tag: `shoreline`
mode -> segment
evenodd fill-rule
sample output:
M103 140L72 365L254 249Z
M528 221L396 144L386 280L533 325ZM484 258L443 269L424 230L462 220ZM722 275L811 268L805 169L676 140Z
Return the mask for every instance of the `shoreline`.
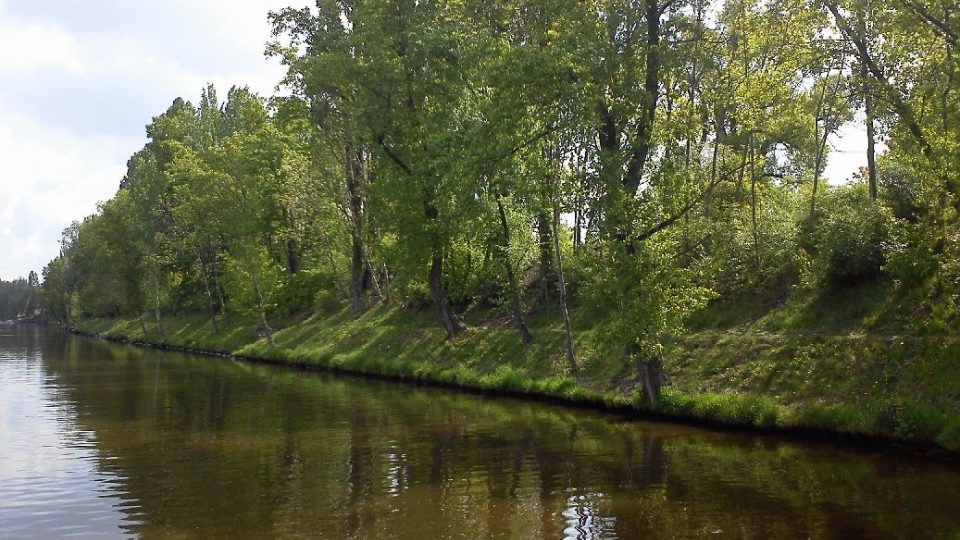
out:
M75 328L64 328L69 334L121 344L196 355L216 357L255 364L268 365L303 371L339 374L416 386L438 388L492 397L506 397L619 415L635 421L668 422L710 429L723 432L780 437L791 440L831 444L858 451L878 451L951 463L960 463L960 449L951 449L932 441L907 439L885 434L867 434L787 423L771 425L757 425L727 421L719 417L707 415L681 414L645 409L626 399L614 401L597 392L582 392L574 397L538 390L515 389L502 385L476 383L472 384L454 380L443 380L425 372L410 376L402 372L388 373L352 366L313 362L306 358L290 359L178 345L173 343L148 341L102 332L90 332Z

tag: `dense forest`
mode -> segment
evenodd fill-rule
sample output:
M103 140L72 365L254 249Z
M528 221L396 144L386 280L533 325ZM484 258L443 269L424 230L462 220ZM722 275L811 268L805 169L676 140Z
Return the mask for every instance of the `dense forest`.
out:
M349 312L355 316L382 305L431 313L448 338L498 325L513 328L518 350L540 339L528 318L548 311L562 334L556 361L570 373L592 369L582 358L571 317L585 317L608 361L631 366L646 403L654 406L668 377L662 364L668 341L708 307L756 297L773 304L868 283L909 294L902 310L917 332L955 331L960 320L960 83L960 8L951 0L729 0L720 4L699 0L391 1L319 0L316 8L269 13L276 39L266 45L267 57L288 67L281 96L258 96L237 85L222 100L214 86L204 88L198 104L179 98L147 125L148 143L131 157L116 195L63 233L62 253L43 269L42 294L51 317L69 324L84 317L126 317L164 338L165 321L182 313L204 314L215 332L252 319L266 347L286 320L315 313ZM842 186L827 185L823 175L837 132L851 121L865 127L866 167Z
M14 320L21 318L30 318L36 315L41 306L37 296L37 290L40 284L37 274L31 271L27 278L18 278L8 282L0 279L0 322Z

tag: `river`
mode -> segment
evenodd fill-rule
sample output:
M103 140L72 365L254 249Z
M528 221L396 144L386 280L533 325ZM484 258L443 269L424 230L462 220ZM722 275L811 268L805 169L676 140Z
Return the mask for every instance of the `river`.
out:
M734 434L519 400L482 396L118 345L37 326L0 326L0 538L440 538L960 538L960 467L922 459L772 437Z

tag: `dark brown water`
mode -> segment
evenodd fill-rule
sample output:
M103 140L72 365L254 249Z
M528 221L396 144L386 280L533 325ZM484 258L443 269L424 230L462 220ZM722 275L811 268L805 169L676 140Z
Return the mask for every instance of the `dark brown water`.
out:
M0 538L269 538L273 537L380 538L960 538L960 468L913 459L763 437L728 434L674 425L631 421L615 416L526 402L337 377L115 345L34 327L0 327Z

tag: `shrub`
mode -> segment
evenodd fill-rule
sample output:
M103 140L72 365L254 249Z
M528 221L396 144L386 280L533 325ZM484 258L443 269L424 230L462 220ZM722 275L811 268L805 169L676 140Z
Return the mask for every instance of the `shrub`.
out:
M955 415L946 421L945 425L936 439L936 442L948 449L960 449L960 416Z
M929 441L934 440L944 427L946 420L944 413L932 406L920 403L909 403L897 408L895 433L899 438Z
M884 247L890 234L891 216L889 209L874 201L870 200L862 186L838 187L825 196L819 212L813 236L814 247L817 254L817 264L820 276L832 285L840 285L872 278L878 276L885 261Z
M907 285L918 285L936 272L937 268L937 261L932 244L925 235L922 228L903 221L896 221L890 229L890 233L884 247L884 254L885 262L882 269L895 279Z
M302 271L292 275L285 276L277 285L272 292L269 301L275 314L285 316L312 310L315 306L315 301L320 293L335 290L335 282L329 275L308 271Z

